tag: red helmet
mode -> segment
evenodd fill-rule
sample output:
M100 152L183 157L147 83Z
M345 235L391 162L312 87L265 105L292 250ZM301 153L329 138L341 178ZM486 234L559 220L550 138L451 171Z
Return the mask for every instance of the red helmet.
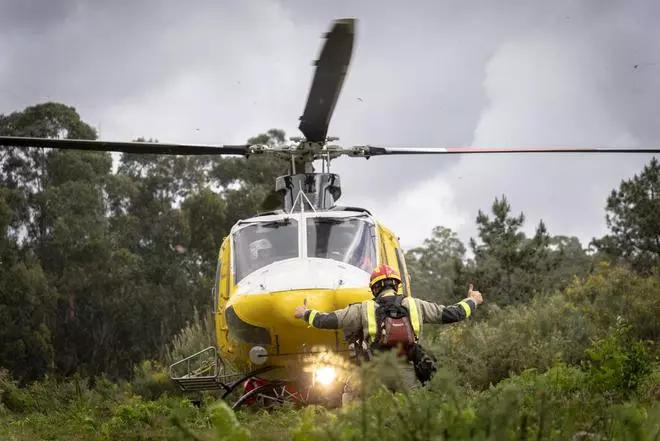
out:
M375 284L383 280L388 279L392 279L399 283L402 283L399 273L395 270L389 266L385 264L380 264L375 268L371 274L370 279L370 288L373 290Z

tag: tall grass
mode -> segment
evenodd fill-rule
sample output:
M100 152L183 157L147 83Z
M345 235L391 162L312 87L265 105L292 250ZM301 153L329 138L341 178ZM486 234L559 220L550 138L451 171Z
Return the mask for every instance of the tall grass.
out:
M167 364L171 364L184 358L200 351L208 347L216 345L215 338L215 324L213 312L210 310L200 313L195 309L192 322L188 322L186 327L182 329L176 334L171 343L166 349L163 361Z
M248 410L233 412L226 403L207 395L198 408L168 384L162 364L177 361L213 344L213 316L198 315L175 337L162 362L145 362L136 368L135 378L130 382L114 383L75 378L60 383L49 379L20 389L6 374L0 375L0 439L17 440L57 439L94 440L254 439L259 440L619 440L660 440L660 290L660 277L640 277L622 269L602 267L597 273L574 283L566 290L491 314L485 321L452 325L427 333L426 341L439 359L440 370L429 386L410 391L390 392L402 369L388 353L358 370L365 395L346 408L332 411L314 405L301 410L285 408L271 412Z

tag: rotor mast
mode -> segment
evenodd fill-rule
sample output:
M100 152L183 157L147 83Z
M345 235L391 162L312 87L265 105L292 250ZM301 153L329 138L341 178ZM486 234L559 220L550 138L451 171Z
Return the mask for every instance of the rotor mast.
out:
M289 175L280 177L276 180L276 191L283 196L284 208L287 212L305 210L306 205L314 211L331 209L341 194L339 176L329 172L329 164L332 156L328 150L328 143L338 139L327 137L328 127L349 67L353 51L355 31L355 19L346 18L334 21L329 31L324 36L326 40L319 57L314 63L316 67L303 113L300 118L299 129L305 138L292 138L291 141L297 142L296 155L292 155ZM322 172L314 173L313 160L322 160Z
M297 142L296 151L291 153L288 174L277 178L275 185L275 191L282 197L283 208L286 212L328 210L332 208L341 195L340 177L336 174L330 173L330 164L331 156L325 143L304 141L300 138L291 138L292 141ZM320 159L322 169L320 173L315 172L313 162ZM338 138L327 138L326 142L336 140Z

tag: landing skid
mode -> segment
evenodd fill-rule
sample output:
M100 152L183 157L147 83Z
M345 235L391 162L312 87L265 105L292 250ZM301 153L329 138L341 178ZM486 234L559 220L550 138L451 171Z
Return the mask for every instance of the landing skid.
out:
M310 381L283 381L278 380L270 381L259 378L259 375L277 368L277 366L266 366L247 373L227 373L223 361L218 357L216 347L209 347L171 365L169 371L170 379L177 384L183 392L195 392L213 390L223 390L222 399L226 400L239 386L243 386L244 392L233 404L231 408L236 409L247 406L264 407L271 408L286 404L291 404L295 406L304 406L315 400L310 398Z
M227 396L240 384L250 378L276 368L273 366L267 366L248 373L228 373L224 364L217 354L216 347L209 347L171 365L169 369L169 373L170 379L178 385L182 391L189 392L212 390L220 390L224 389L223 399Z
M309 389L303 392L298 391L292 387L291 383L283 381L275 381L258 385L241 396L232 406L234 410L247 405L269 408L272 408L285 405L289 403L295 406L303 406L307 404L309 399Z
M277 366L266 366L247 373L227 373L226 369L218 355L215 347L209 347L171 365L169 371L170 378L183 392L196 392L214 390L224 390L221 399L225 400L238 386L244 386L247 390L249 381L257 382L257 386L248 390L232 405L233 409L249 404L261 402L270 408L274 402L284 403L289 398L298 397L296 401L300 402L303 398L301 394L289 392L286 381L266 382L257 378L261 374L273 370Z

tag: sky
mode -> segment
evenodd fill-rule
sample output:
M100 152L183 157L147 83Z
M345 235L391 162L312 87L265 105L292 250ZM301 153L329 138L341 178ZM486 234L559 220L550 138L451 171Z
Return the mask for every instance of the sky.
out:
M0 0L0 113L7 113L50 100L74 106L86 122L98 129L101 140L129 140L142 136L170 142L236 144L270 128L283 128L289 136L301 136L297 128L323 38L333 19L352 17L358 19L353 59L328 132L344 145L426 147L659 146L660 135L660 28L654 23L660 13L660 4L654 0L516 1L355 1L311 2L307 0L169 1ZM585 244L607 232L604 211L607 195L622 182L640 172L650 155L579 154L496 155L381 157L369 159L341 158L331 168L342 177L342 204L365 206L398 235L406 249L421 244L437 224L453 229L465 243L477 234L475 220L479 209L488 212L495 198L506 195L514 214L525 212L528 235L542 219L551 234L575 235Z

